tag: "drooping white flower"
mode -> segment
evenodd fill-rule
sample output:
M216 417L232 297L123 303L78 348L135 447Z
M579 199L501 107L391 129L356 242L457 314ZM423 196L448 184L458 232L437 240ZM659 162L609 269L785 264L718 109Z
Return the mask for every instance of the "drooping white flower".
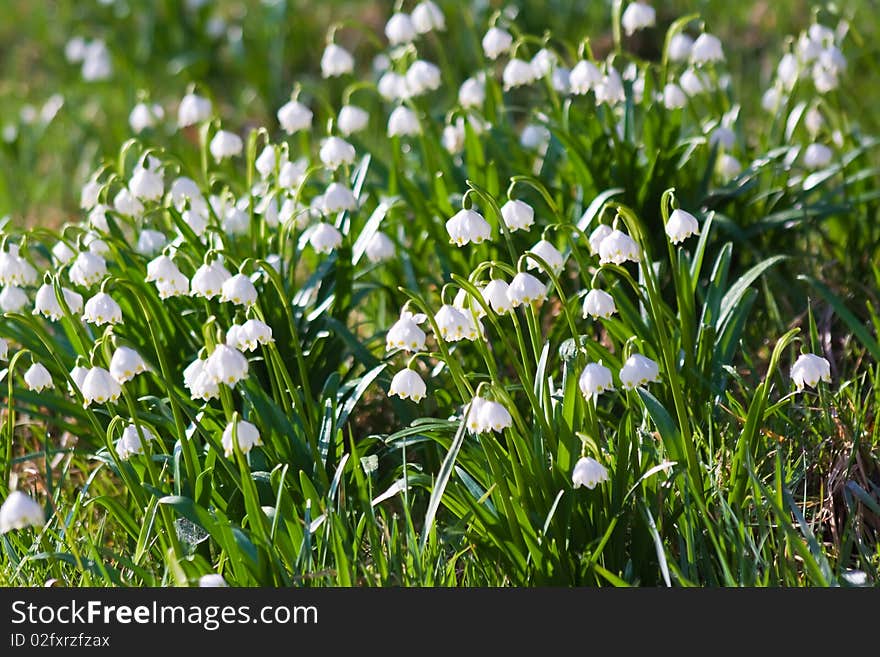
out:
M322 211L326 214L334 214L343 211L351 211L357 208L357 200L352 190L340 183L333 182L328 186L322 197L321 204Z
M225 268L218 259L209 264L204 264L199 267L194 274L190 282L191 295L207 299L211 299L221 293L223 285L231 276L230 272Z
M418 96L431 91L439 89L441 85L441 73L439 68L435 65L429 62L422 60L416 60L409 67L405 75L405 80L410 97Z
M614 389L611 370L600 363L602 362L594 363L588 363L579 378L579 386L582 393L588 401L593 401L597 399L600 394Z
M84 210L90 210L97 204L101 188L101 184L96 179L91 179L83 185L80 195L80 208Z
M205 373L216 383L222 383L232 387L247 376L249 367L246 357L239 351L227 345L221 344L216 346L211 354L205 362Z
M509 297L509 285L504 281L500 279L491 279L482 290L483 298L490 306L496 314L502 315L510 311L512 307L512 303Z
M529 63L533 70L533 73L536 79L543 78L552 73L558 67L558 58L555 52L546 48L541 48L532 58Z
M329 43L325 48L321 58L321 69L323 78L330 78L352 73L354 66L354 59L349 51L335 43Z
M182 211L185 207L188 202L192 208L197 205L201 207L205 205L204 198L196 182L187 177L182 176L175 179L171 184L170 191L173 203L177 210Z
M77 255L77 252L70 247L67 243L60 239L52 248L52 254L59 264L63 266L69 264L72 259Z
M409 97L409 91L405 76L392 71L387 71L382 75L377 84L377 89L381 97L388 101L403 100Z
M229 587L222 575L215 573L210 573L201 576L198 581L199 587Z
M488 400L478 396L465 406L465 422L469 431L474 434L483 432L483 428L480 421L480 413L484 405Z
M618 265L628 261L638 262L640 257L639 248L636 242L628 235L617 229L613 229L601 242L599 246L600 264L612 263Z
M140 217L144 211L144 206L136 196L127 188L121 188L113 198L113 208L119 213L125 216L134 217ZM102 206L96 206L90 214L90 221L97 227L106 231L106 217L104 213L107 209Z
M350 165L354 163L356 154L354 146L348 142L338 137L332 136L325 139L319 152L319 156L323 164L333 171L342 165Z
M69 63L81 63L85 56L87 47L87 41L82 37L78 36L74 36L66 42L64 50L65 58Z
M277 118L284 131L290 135L302 130L308 130L311 126L313 116L313 112L307 107L301 103L295 100L291 100L283 105L277 112Z
M589 246L592 254L595 255L599 253L599 248L602 242L607 237L613 232L611 227L605 224L599 224L591 233L588 239Z
M417 34L416 28L409 14L398 12L391 16L385 27L385 34L391 46L395 46L410 43L416 38Z
M109 252L109 245L104 240L100 239L99 235L93 231L89 231L83 238L83 245L87 247L88 251L99 256L106 256Z
M391 327L386 336L386 350L391 351L399 349L410 352L421 351L425 349L426 334L418 325L426 321L426 316L420 313L414 314L407 311L402 311L400 317Z
M491 236L491 227L482 215L471 209L462 209L447 221L445 225L452 244L461 247L471 242L479 244Z
M209 120L212 112L212 104L210 100L206 98L193 93L188 93L182 99L178 108L178 127L183 128Z
M403 399L410 399L414 402L418 403L426 396L426 385L422 378L413 370L409 368L405 368L395 374L391 382L389 390L389 396L397 396Z
M711 79L702 72L699 72L692 68L688 68L680 75L679 82L681 88L688 96L692 97L711 90Z
M135 171L129 183L129 188L132 194L137 198L141 200L157 200L161 198L164 192L164 186L163 177L161 173L155 170L144 167L138 167Z
M609 477L606 468L593 458L589 457L582 457L577 462L574 467L572 475L572 481L574 488L584 486L591 490L595 489L596 485L608 481Z
M129 424L123 431L122 435L115 444L115 448L120 459L127 460L133 456L143 454L143 443L141 439L141 434L146 442L157 440L150 429L145 426L141 425L140 428L134 424Z
M56 296L54 287L50 284L44 284L38 290L35 296L34 314L40 314L49 319L55 321L60 320L64 314L61 306ZM83 305L83 300L82 296L75 292L66 288L62 288L62 293L64 300L70 311L73 315L78 315L82 311Z
M833 152L829 147L819 143L810 143L804 151L803 160L804 166L810 169L818 169L823 168L829 165L833 156Z
M631 2L624 11L621 18L621 24L626 34L630 36L639 30L654 26L656 22L656 13L653 7L641 2Z
M282 188L291 189L298 186L303 180L308 168L308 162L305 157L293 162L288 161L283 163L279 171L278 179L278 183Z
M55 387L50 372L40 363L33 363L24 375L24 381L27 388L32 391L40 392L46 389L51 389Z
M149 370L148 366L140 354L135 350L129 347L124 346L120 346L114 352L110 362L109 371L111 375L119 384L123 384L131 380L136 376Z
M571 93L571 84L570 80L571 72L568 68L560 66L553 70L551 78L553 89L560 94L567 95Z
M651 359L639 353L630 356L623 365L619 373L619 377L622 385L625 389L633 389L651 382L657 382L660 380L659 375L659 367L657 363Z
M665 85L663 92L663 103L665 108L669 110L680 109L686 106L687 102L687 96L679 85L673 83L669 83Z
M537 78L535 70L531 63L517 58L512 58L506 65L503 71L502 77L505 90L509 90L521 86L531 85Z
M238 204L234 204L226 207L225 212L221 215L221 227L227 235L246 235L250 227L251 219L249 212Z
M615 105L625 101L625 91L622 79L618 71L609 65L607 68L607 73L602 77L602 81L596 85L594 90L597 104Z
M144 229L139 234L137 244L135 248L136 252L145 256L153 256L167 245L167 239L163 232L151 229Z
M804 124L810 134L815 137L815 136L821 129L825 122L824 118L820 110L816 106L812 106L804 115Z
M276 147L272 144L266 144L256 159L254 163L256 169L262 178L266 178L274 172L276 167Z
M352 105L345 105L340 109L337 120L337 126L340 132L345 136L349 136L363 130L368 125L369 119L369 113L360 107Z
M503 29L493 26L486 33L483 38L481 43L485 56L493 61L510 49L513 39L510 33Z
M255 319L249 319L243 325L230 327L227 333L227 344L245 352L255 351L260 345L267 345L274 342L273 333L271 327L261 320Z
M324 222L320 222L313 228L309 238L309 242L317 253L328 254L341 245L343 237L339 230L331 224Z
M666 233L673 244L678 244L693 235L699 234L699 225L697 219L690 213L681 209L676 209L671 213L665 228Z
M531 248L529 251L539 258L550 267L553 273L558 275L561 272L564 265L564 257L554 245L546 240L542 239ZM527 257L526 262L528 269L534 269L543 270L543 265L531 257Z
M413 136L421 134L421 126L417 114L412 110L407 107L401 105L394 109L389 117L387 129L387 133L389 137L402 136Z
M694 42L692 38L685 33L677 33L670 39L668 51L669 61L678 62L686 61L690 56Z
M88 406L94 403L102 404L111 401L116 401L121 394L121 387L118 381L111 375L109 371L101 367L96 366L89 369L88 373L82 383L81 390L84 400L84 406Z
M702 64L710 62L719 62L725 60L721 42L717 37L708 33L702 33L697 37L692 46L690 56L691 61L695 64Z
M252 305L256 302L258 294L256 289L253 283L249 277L241 273L231 276L223 282L221 288L220 301L225 302L230 302L236 305L248 306Z
M461 106L465 108L478 108L482 106L485 101L485 86L483 82L476 78L469 78L464 81L459 89L458 96L458 101Z
M583 307L583 318L591 317L595 319L601 318L606 319L610 318L617 310L613 296L606 292L596 288L592 288L584 298Z
M500 434L504 429L512 426L512 419L511 415L505 406L498 402L489 400L484 400L479 409L477 420L481 432L485 432L492 431Z
M109 51L104 41L97 39L87 44L82 64L81 73L84 80L88 82L104 80L108 78L112 75L112 63Z
M13 489L0 507L0 536L12 530L23 529L30 526L41 527L45 524L45 516L43 508L35 501L25 494Z
M0 309L3 312L21 312L29 302L28 296L22 288L13 285L9 285L4 287L0 294Z
M790 372L790 376L799 392L803 390L805 385L813 388L817 387L819 380L831 383L830 364L828 360L820 356L813 354L801 354L792 367Z
M258 446L263 444L257 427L253 424L244 420L240 420L236 425L229 423L223 433L222 438L222 444L225 456L229 457L233 455L234 451L234 438L237 438L237 444L243 454L249 453L253 447Z
M80 252L69 271L69 277L72 282L83 287L91 287L102 280L107 275L106 261L100 256L88 251Z
M145 130L156 126L156 124L164 118L164 111L160 104L149 104L141 102L135 105L129 115L129 124L132 130L135 134L139 134Z
M548 145L551 137L550 131L545 126L537 124L528 124L523 129L520 138L520 143L524 148L541 152L544 152Z
M726 153L723 153L718 157L717 170L723 179L731 179L737 176L742 170L742 166L738 159L731 155Z
M369 240L365 248L365 253L369 261L374 264L380 262L391 259L395 254L395 244L384 232L378 231Z
M717 126L711 133L709 139L709 146L711 147L717 144L726 149L731 149L735 144L736 136L732 129L725 126Z
M602 83L603 75L597 66L592 62L588 60L580 60L572 69L570 73L569 81L571 93L577 95L582 95L587 93L595 88Z
M107 324L113 325L122 323L122 311L120 306L110 295L103 292L99 292L88 300L85 304L82 317L85 322L94 324L100 326Z
M532 275L526 272L520 272L515 275L510 284L508 290L508 298L513 308L525 304L534 304L543 301L546 297L547 290L545 284Z
M507 228L512 232L519 230L528 230L534 223L534 209L526 203L520 200L510 199L500 208L503 220Z
M448 304L444 304L438 311L435 316L435 320L440 331L441 337L445 340L451 342L458 341L463 339L474 340L478 337L478 331L474 321L470 314Z
M425 34L434 30L439 31L444 31L446 26L445 21L445 17L442 11L435 3L430 0L423 0L414 7L411 16L412 22L415 29L419 34Z
M210 152L217 162L227 158L239 155L243 149L243 141L238 135L232 132L224 130L219 130L212 139L209 145Z
M449 153L454 154L460 153L464 150L466 134L465 127L465 123L463 117L457 117L454 123L444 126L441 138L441 142L443 146Z
M199 399L204 401L208 401L219 396L219 385L207 371L207 360L197 359L190 364L183 372L184 380L184 385L190 392L192 399Z

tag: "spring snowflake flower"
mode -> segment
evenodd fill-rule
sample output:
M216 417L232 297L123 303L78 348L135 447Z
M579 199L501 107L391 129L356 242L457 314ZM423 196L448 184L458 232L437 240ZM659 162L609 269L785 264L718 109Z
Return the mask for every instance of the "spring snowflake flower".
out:
M0 293L0 309L4 312L22 312L29 302L28 295L20 287L14 286L6 286Z
M210 573L200 577L198 581L198 587L229 587L222 575L214 573Z
M727 180L734 178L742 172L742 166L738 159L733 156L726 153L724 153L719 156L717 166L717 170L721 177Z
M61 306L56 296L54 287L49 284L44 284L38 290L35 297L34 310L34 314L39 314L51 320L56 321L60 320L64 314ZM76 315L80 314L83 308L83 300L82 296L75 292L66 288L62 288L62 296L72 315Z
M421 127L418 117L414 111L404 106L398 106L390 115L388 120L387 133L389 137L402 136L414 136L421 134Z
M820 169L828 166L832 160L833 154L832 150L828 147L819 143L813 143L808 145L804 152L803 159L804 166L810 169Z
M255 447L263 444L257 427L253 424L244 420L240 420L234 428L233 423L229 423L223 433L222 438L222 444L225 456L229 457L233 455L234 451L233 432L237 439L237 443L242 453L247 454Z
M321 222L314 226L309 238L309 242L316 252L324 254L329 254L341 245L343 237L339 230L331 224L325 222Z
M83 79L88 82L106 80L112 75L112 64L109 51L105 43L101 40L96 40L91 42L86 46L81 71Z
M465 339L473 341L478 337L478 331L473 319L469 312L465 312L452 305L444 304L438 311L435 316L435 320L439 329L442 338L447 341L452 342Z
M620 265L627 261L638 262L640 254L638 245L630 236L617 229L613 229L601 242L599 246L600 263L603 264L611 263Z
M804 115L804 124L810 134L814 136L820 131L825 122L824 118L820 110L816 106L812 106Z
M582 457L577 462L574 467L572 475L572 481L574 488L584 486L591 490L595 489L596 485L608 481L609 478L607 470L597 461L590 457Z
M458 102L464 108L477 108L481 107L485 101L486 92L484 83L478 79L474 78L469 78L464 81L459 89L458 96Z
M125 216L132 217L140 217L144 211L144 206L136 196L127 188L123 188L113 197L113 209ZM93 211L90 215L90 220L97 227L107 230L94 221L93 216L97 214L98 206ZM101 218L105 227L106 225L106 218L101 212Z
M689 59L694 43L693 39L688 35L684 33L677 33L670 39L668 51L668 57L670 61L677 62L682 62Z
M412 21L416 31L420 34L426 34L432 31L444 31L446 27L445 21L445 17L442 11L435 3L430 0L424 0L416 5L413 10L411 15Z
M656 22L656 13L653 7L641 2L633 2L628 5L621 18L621 24L627 36L630 36L639 30L654 26Z
M410 16L406 13L398 12L391 16L385 27L385 34L391 46L403 45L410 43L416 38L417 34L416 28Z
M393 241L385 234L378 230L369 240L365 248L365 253L369 261L374 264L391 259L395 254L395 246Z
M520 138L520 142L523 147L527 149L542 152L547 148L551 137L550 131L545 126L536 124L529 124L524 127Z
M190 292L193 297L201 297L209 300L220 294L224 283L231 278L231 274L222 264L219 260L216 260L209 264L204 264L199 267L194 274L190 282Z
M592 255L597 255L599 252L600 245L605 238L612 234L612 228L605 224L599 224L591 233L588 238L589 247Z
M444 127L441 137L441 142L443 146L449 153L454 154L460 153L464 150L466 134L464 118L458 117L455 122Z
M339 183L334 182L329 185L323 195L321 205L323 212L327 214L334 214L343 211L351 211L356 209L357 205L357 200L353 193L350 189Z
M10 492L0 508L0 536L12 530L23 529L29 526L42 527L45 523L45 515L42 507L27 495L19 491L15 490Z
M10 244L6 252L0 251L0 284L5 285L30 286L35 284L37 280L37 270L23 257L20 254L18 245Z
M143 444L141 440L141 434L146 442L155 441L157 437L146 427L141 425L139 430L138 426L134 424L129 424L123 431L122 435L115 444L115 448L120 459L127 460L133 456L143 454Z
M207 360L197 359L188 366L183 372L184 380L184 385L190 392L192 399L207 401L219 397L219 385L210 375L207 370Z
M156 126L156 124L164 118L164 110L159 104L147 104L142 102L135 105L129 115L129 124L132 130L135 134L139 134L145 130Z
M117 380L111 375L109 371L101 367L92 367L89 371L82 383L81 390L84 400L84 406L87 407L94 402L101 404L111 401L116 401L121 394L121 387Z
M393 71L386 71L379 80L377 85L377 89L380 95L384 100L389 101L402 100L408 98L409 92L405 77Z
M640 354L633 354L626 360L619 373L621 383L625 389L633 389L651 382L657 382L660 380L659 375L659 366L655 361Z
M254 164L256 169L262 178L266 178L274 172L276 167L276 151L275 146L271 144L267 144L262 150L256 159Z
M486 57L492 60L496 59L510 49L513 39L510 33L500 28L493 26L485 34L481 42L482 48Z
M159 200L162 196L164 192L164 184L162 174L154 170L143 167L138 167L134 173L129 183L129 188L132 194L139 200Z
M503 71L502 77L505 90L509 90L521 86L531 85L537 78L536 72L531 63L517 58L513 58L508 62Z
M210 100L206 98L190 92L183 97L178 108L178 127L183 128L200 123L210 119L212 112L212 104Z
M354 58L346 49L334 43L329 43L326 47L322 55L320 64L323 78L330 78L352 73L354 69Z
M558 275L562 271L564 264L564 257L553 244L546 240L542 239L529 250L549 266L554 274ZM543 270L543 265L531 257L527 257L526 262L528 269L534 269Z
M484 400L479 409L477 420L481 432L485 432L492 431L498 433L502 433L503 429L512 427L512 418L505 406L500 403L489 400Z
M81 189L80 196L80 208L84 210L90 210L97 204L101 188L101 184L97 180L93 179L85 183Z
M191 208L198 207L207 209L204 197L196 182L187 177L182 176L175 179L172 183L170 189L170 194L175 208L179 211L183 211L188 203Z
M699 234L699 225L697 219L689 212L679 209L675 209L671 214L665 228L666 233L673 244L679 244L690 236Z
M133 349L125 346L120 346L115 351L111 359L110 364L109 371L111 375L119 384L123 384L131 380L136 376L149 370L147 365L139 353Z
M717 37L708 33L701 33L694 42L691 49L690 58L691 62L695 64L703 64L711 62L720 62L725 60L721 42Z
M590 290L584 299L583 306L583 318L591 317L595 319L601 318L606 319L610 318L617 310L614 298L608 293L602 290L594 288Z
M558 67L558 57L553 51L546 48L541 48L532 58L529 63L536 79L543 78L552 73Z
M321 147L319 154L322 163L331 170L335 170L342 165L350 165L354 163L356 154L354 146L348 142L338 137L331 136L325 139Z
M609 66L606 75L602 76L602 80L595 88L596 104L616 105L625 101L625 92L622 79L617 70Z
M227 345L231 346L243 352L250 352L254 351L261 345L267 345L274 342L273 333L271 327L261 320L253 319L249 319L242 325L232 325L227 333L226 340Z
M410 352L425 351L426 334L418 325L426 321L426 316L420 313L414 314L407 311L402 311L399 319L390 328L386 337L386 350L391 351L398 349Z
M512 307L512 303L509 296L509 285L504 281L500 279L491 279L482 290L482 296L496 314L501 315L505 314L510 311Z
M822 357L814 354L801 354L791 368L790 375L796 386L798 392L802 391L805 385L813 388L817 387L819 380L831 383L830 366L829 361Z
M120 306L110 295L103 292L99 292L88 300L85 304L82 317L83 321L100 326L107 324L113 325L122 323L122 311Z
M687 96L679 85L673 83L669 83L665 85L663 92L663 103L665 108L669 110L681 109L687 105Z
M547 290L545 284L532 275L525 272L520 272L515 275L508 288L508 298L512 307L517 307L524 304L528 305L541 302L546 298Z
M579 378L579 386L582 393L588 401L595 401L601 393L614 390L611 370L599 363L588 363Z
M422 60L417 60L409 66L404 77L409 95L412 97L418 96L431 91L439 89L441 85L441 73L439 68L435 65L429 62Z
M225 302L230 302L236 305L249 306L253 305L256 301L258 296L257 291L253 283L248 276L240 273L229 277L224 281L221 287L220 301Z
M482 215L471 209L462 209L447 221L445 225L450 238L450 242L459 247L464 246L471 242L478 244L491 237L491 227Z
M403 399L410 399L414 402L418 403L426 396L426 385L422 378L413 369L407 368L396 373L391 382L389 390L389 396L397 396Z
M291 100L283 105L277 112L277 118L284 131L288 134L293 134L300 131L310 129L313 117L313 112L307 107L301 103L295 100Z
M526 203L520 200L516 200L510 199L500 209L503 220L507 228L512 232L519 230L529 230L534 223L534 209Z
M570 73L569 81L571 93L577 95L583 95L594 89L603 82L603 75L597 66L589 60L580 60L574 67Z
M0 337L0 361L4 361L8 360L8 342L4 339Z
M224 130L219 130L212 139L209 145L209 150L217 163L224 159L235 156L240 155L243 149L243 141L237 134Z
M711 80L704 73L699 72L692 68L688 68L680 75L679 82L681 88L688 96L693 97L703 93L711 89Z
M46 389L51 389L55 387L50 373L41 363L33 363L29 369L24 373L24 381L27 389L36 392L40 392Z
M145 256L152 256L163 249L167 244L167 238L162 232L151 229L143 229L138 236L138 241L135 248L136 252Z
M369 113L360 107L352 105L345 105L340 110L337 119L337 126L340 132L345 136L349 136L363 130L368 125L369 119Z
M247 377L249 366L246 357L238 350L223 344L217 346L205 362L205 373L216 383L223 383L230 387Z

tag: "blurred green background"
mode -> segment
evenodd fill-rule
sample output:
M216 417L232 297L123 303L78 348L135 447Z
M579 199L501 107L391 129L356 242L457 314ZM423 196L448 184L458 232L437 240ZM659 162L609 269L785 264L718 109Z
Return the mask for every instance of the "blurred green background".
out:
M115 152L132 135L127 115L142 97L161 104L167 115L174 116L177 101L192 82L215 99L225 120L236 127L274 123L274 110L286 100L295 81L307 84L316 78L328 27L336 21L346 21L337 38L356 53L360 66L368 67L380 44L366 33L380 34L395 5L389 2L270 0L4 0L5 15L0 27L0 213L19 222L57 224L76 212L80 186L102 158ZM842 16L851 21L850 90L843 90L854 104L872 109L880 92L877 62L878 5L874 0L822 4L800 0L732 2L728 0L657 1L658 28L639 34L635 49L646 58L658 57L665 28L681 14L700 13L708 29L722 37L734 81L753 102L742 109L747 116L759 110L761 94L789 38L809 25L816 12L825 23L835 26ZM516 13L518 25L533 34L549 33L575 42L587 35L599 53L610 41L610 0L485 2L442 2L452 40L465 33L468 22L481 26L496 9ZM105 40L112 58L113 74L107 81L84 82L79 65L65 59L65 44L73 37ZM475 58L468 56L479 45L462 35L455 49L457 65L467 74ZM874 112L864 112L865 120L874 129Z

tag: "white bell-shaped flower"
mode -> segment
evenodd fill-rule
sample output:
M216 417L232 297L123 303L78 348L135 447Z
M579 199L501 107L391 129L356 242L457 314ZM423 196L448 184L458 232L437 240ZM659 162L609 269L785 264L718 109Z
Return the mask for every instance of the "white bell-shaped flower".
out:
M45 524L45 516L43 508L34 500L20 491L12 490L0 508L0 535L13 530L23 529L30 526L41 527Z
M222 292L223 285L232 276L219 260L215 260L209 264L203 264L196 270L190 282L190 292L192 296L210 299L218 295Z
M188 366L183 372L184 378L184 385L190 392L192 399L207 401L219 397L219 385L207 371L207 360L197 359Z
M679 85L672 83L665 84L663 91L663 104L666 109L671 110L684 108L687 104L687 96Z
M466 134L464 120L459 116L454 123L444 126L441 138L441 142L444 148L451 154L458 154L464 150Z
M603 77L601 82L594 89L597 104L615 105L625 101L625 91L622 79L619 73L615 68L608 66L607 72Z
M409 97L409 91L405 76L392 71L387 71L382 75L377 84L377 89L381 97L387 101L403 100Z
M719 157L717 163L717 170L720 176L724 179L729 180L739 175L742 170L742 165L736 157L726 153L722 153Z
M483 298L490 306L495 313L499 315L507 314L512 308L512 303L509 297L509 285L504 281L500 279L491 279L482 290Z
M464 81L459 89L458 96L459 104L464 108L477 108L481 107L485 101L486 94L484 82L476 78L469 78Z
M192 179L182 176L175 179L172 183L170 188L170 192L173 204L178 211L182 211L188 202L192 208L195 204L204 205L204 198L197 184Z
M227 345L220 344L216 346L214 350L205 362L205 373L216 383L222 383L232 387L238 382L247 377L249 366L247 359L241 352Z
M19 312L23 311L29 302L28 296L24 290L19 287L12 285L7 285L0 293L0 311L5 312Z
M275 146L271 144L267 144L262 150L254 163L256 169L262 178L266 178L274 172L276 167L276 150Z
M387 129L387 133L389 137L402 136L415 136L421 134L421 126L417 114L412 110L407 107L401 105L394 109L389 117Z
M593 458L589 457L582 457L575 464L572 475L572 481L574 488L584 486L591 490L595 489L596 485L608 481L609 477L606 468Z
M121 394L121 387L118 381L111 375L109 371L101 367L96 366L89 369L88 373L82 383L81 390L84 400L84 406L88 406L94 403L102 404L108 402L117 400Z
M610 318L617 310L614 298L608 292L595 288L590 290L584 299L583 306L583 318L591 317L595 319L601 318L606 319Z
M156 440L155 436L150 429L142 425L139 427L134 424L129 424L123 431L122 435L115 445L118 456L123 460L128 460L131 456L143 454L143 444L141 437L147 442Z
M209 150L217 163L224 159L235 156L240 155L243 149L243 141L238 135L232 132L224 130L219 130L212 139L209 145Z
M441 71L437 66L424 60L416 60L409 67L405 75L405 80L410 97L418 96L431 91L439 89L441 85Z
M818 143L810 143L804 151L803 160L804 166L810 169L820 169L828 166L833 158L833 151L826 145Z
M558 275L561 272L564 265L564 257L553 244L546 240L542 239L531 248L530 252L537 256L542 260L550 267L554 274ZM535 259L528 257L526 261L528 268L542 270L543 266Z
M552 73L558 66L558 58L555 52L546 48L541 48L532 58L529 63L536 79L543 78Z
M519 230L528 230L534 223L534 209L526 203L520 200L510 199L500 208L503 220L507 228L512 232Z
M407 368L396 373L391 382L389 390L389 396L397 396L403 399L410 399L414 402L418 403L426 396L426 385L422 378L413 369Z
M790 373L790 377L794 382L798 391L802 391L805 385L814 388L816 388L820 380L831 383L830 364L828 360L820 356L813 354L801 354L792 367Z
M636 242L628 235L619 230L613 229L602 241L599 246L600 264L612 263L618 265L628 261L638 262L640 257L639 248Z
M256 289L253 283L249 277L240 273L229 277L221 286L220 302L230 302L237 305L248 306L252 305L256 302L258 294Z
M425 347L426 333L418 326L427 319L423 313L414 314L403 310L400 317L391 327L386 336L386 350L391 351L398 349L410 352L424 351Z
M240 326L233 325L227 332L226 341L227 345L232 346L244 352L250 352L255 350L261 345L267 345L274 342L273 333L271 327L261 320L254 319L250 319Z
M92 209L97 204L101 188L101 184L96 179L91 179L82 186L80 196L80 208L87 211Z
M694 42L692 38L685 33L677 33L669 40L668 56L669 60L675 62L682 62L687 60L690 56Z
M143 167L138 167L129 182L129 188L132 194L138 199L155 201L160 199L164 193L164 183L162 174L158 171Z
M447 341L451 342L458 341L463 339L474 340L478 337L478 331L474 321L469 312L464 312L450 304L444 304L438 311L435 316L435 320L439 329L442 338Z
M152 257L166 246L168 241L164 233L148 228L143 230L139 233L138 240L136 247L136 252L147 257Z
M641 354L636 353L630 356L624 363L619 373L619 377L622 385L625 389L633 389L651 382L657 382L660 380L659 375L659 367L657 363L651 359Z
M621 18L621 24L626 34L630 36L639 30L654 26L656 22L656 13L654 8L642 2L631 2L624 11Z
M692 46L690 56L691 62L695 64L702 64L710 62L719 62L725 60L721 42L717 37L708 33L702 33L697 37Z
M107 274L106 262L104 258L89 251L84 251L79 254L69 270L69 277L72 282L83 287L89 288L102 281Z
M466 405L464 410L466 426L471 433L482 433L484 430L480 421L480 413L487 400L481 397L477 396L471 402Z
M133 349L125 346L120 346L115 351L111 359L109 371L111 375L119 384L123 384L131 380L136 376L149 370L147 365L139 353Z
M395 244L384 232L376 231L367 243L365 249L365 253L369 261L374 264L391 259L395 254ZM0 294L0 302L2 302L2 294Z
M198 587L212 587L216 588L229 587L222 575L215 573L210 573L201 576L198 581Z
M711 90L712 86L711 80L704 72L699 72L692 68L688 68L680 74L679 83L680 87L688 96L693 97Z
M122 311L120 306L110 295L103 292L99 292L88 300L85 304L82 318L85 322L94 324L100 326L107 324L113 325L122 323Z
M56 296L54 287L49 284L44 284L38 290L35 297L34 314L39 314L51 320L56 321L60 320L64 314L61 306ZM74 316L80 314L83 308L83 300L82 296L75 292L66 288L62 288L62 293L64 300L70 311Z
M697 219L689 212L679 209L674 209L669 218L665 227L665 231L673 244L678 244L693 235L699 234L699 225Z
M480 428L481 432L485 432L492 431L500 434L504 429L512 426L512 418L509 412L505 406L498 402L489 400L485 400L480 406L477 421Z
M354 163L356 154L354 146L348 142L338 137L332 136L325 139L320 149L319 156L322 163L331 170L335 170L342 165L350 165Z
M178 126L182 128L206 121L211 118L212 108L211 100L193 93L189 93L183 97L178 108Z
M594 401L602 393L613 390L612 370L599 363L588 363L579 378L579 386L582 393L588 401Z
M489 59L494 60L510 49L513 39L510 33L503 29L493 26L486 33L483 38L481 43L484 54Z
M599 68L592 62L588 60L581 60L572 68L569 78L571 93L577 95L583 95L595 89L598 85L602 83L603 76Z
M52 254L59 264L63 266L69 264L78 253L70 247L66 242L60 240L52 247Z
M55 387L50 372L40 363L33 363L24 375L24 381L27 388L32 391L40 392L46 389L51 389Z
M482 215L471 209L462 209L446 222L446 230L450 237L450 241L457 246L461 247L471 242L478 244L491 237L491 226Z
M129 125L135 134L139 134L145 130L156 126L164 117L164 111L161 105L155 104L149 104L141 102L136 104L132 109L129 115Z
M326 46L322 55L320 64L323 78L330 78L352 73L354 69L354 59L349 51L335 43L330 43Z
M309 238L309 242L316 252L326 254L330 253L341 245L343 237L339 230L331 224L324 222L320 222L313 228Z
M444 31L446 27L445 21L445 17L441 9L435 3L430 0L423 0L414 7L411 16L412 21L416 31L420 34L425 34L435 30L438 31Z
M313 116L313 112L307 107L301 103L295 100L291 100L283 105L277 112L277 118L284 131L289 134L293 134L302 130L307 130L311 127Z
M595 255L599 254L599 249L602 242L607 237L613 233L612 228L605 224L599 224L591 233L588 238L591 254Z
M369 113L360 107L352 105L345 105L340 110L337 119L337 127L342 135L349 136L363 130L369 124Z
M324 213L329 214L333 214L344 211L351 211L357 209L357 200L352 190L340 183L334 182L329 185L323 195L321 201L321 208Z
M541 302L546 298L547 290L545 284L534 276L526 272L520 272L515 275L510 284L508 290L508 298L511 304L514 308L524 304L526 305L535 304Z
M244 420L240 420L236 425L229 423L223 433L222 438L222 444L225 456L229 457L233 455L234 451L234 439L237 439L237 443L242 453L246 454L250 452L252 448L263 444L257 427L253 424Z
M398 12L391 16L385 27L385 34L389 41L390 45L394 46L411 43L417 36L417 32L414 24L409 14Z
M292 189L298 186L304 179L308 166L308 160L301 158L293 162L288 161L283 163L280 168L278 178L278 184L283 188L288 189Z
M89 368L77 365L70 371L70 377L76 389L77 390L81 391L86 377L89 371ZM68 383L68 390L72 397L76 393L73 386Z
M502 78L505 90L509 90L518 87L532 84L537 79L536 72L531 63L517 58L512 58L506 65L502 74Z

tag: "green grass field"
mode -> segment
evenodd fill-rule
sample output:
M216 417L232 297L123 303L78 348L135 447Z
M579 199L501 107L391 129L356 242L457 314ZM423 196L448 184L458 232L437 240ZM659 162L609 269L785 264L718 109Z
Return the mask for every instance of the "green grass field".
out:
M876 586L880 569L880 433L875 420L880 358L880 190L876 3L671 1L648 7L625 2L416 3L174 0L36 3L13 1L0 31L0 367L0 585L196 586L215 573L231 586Z

